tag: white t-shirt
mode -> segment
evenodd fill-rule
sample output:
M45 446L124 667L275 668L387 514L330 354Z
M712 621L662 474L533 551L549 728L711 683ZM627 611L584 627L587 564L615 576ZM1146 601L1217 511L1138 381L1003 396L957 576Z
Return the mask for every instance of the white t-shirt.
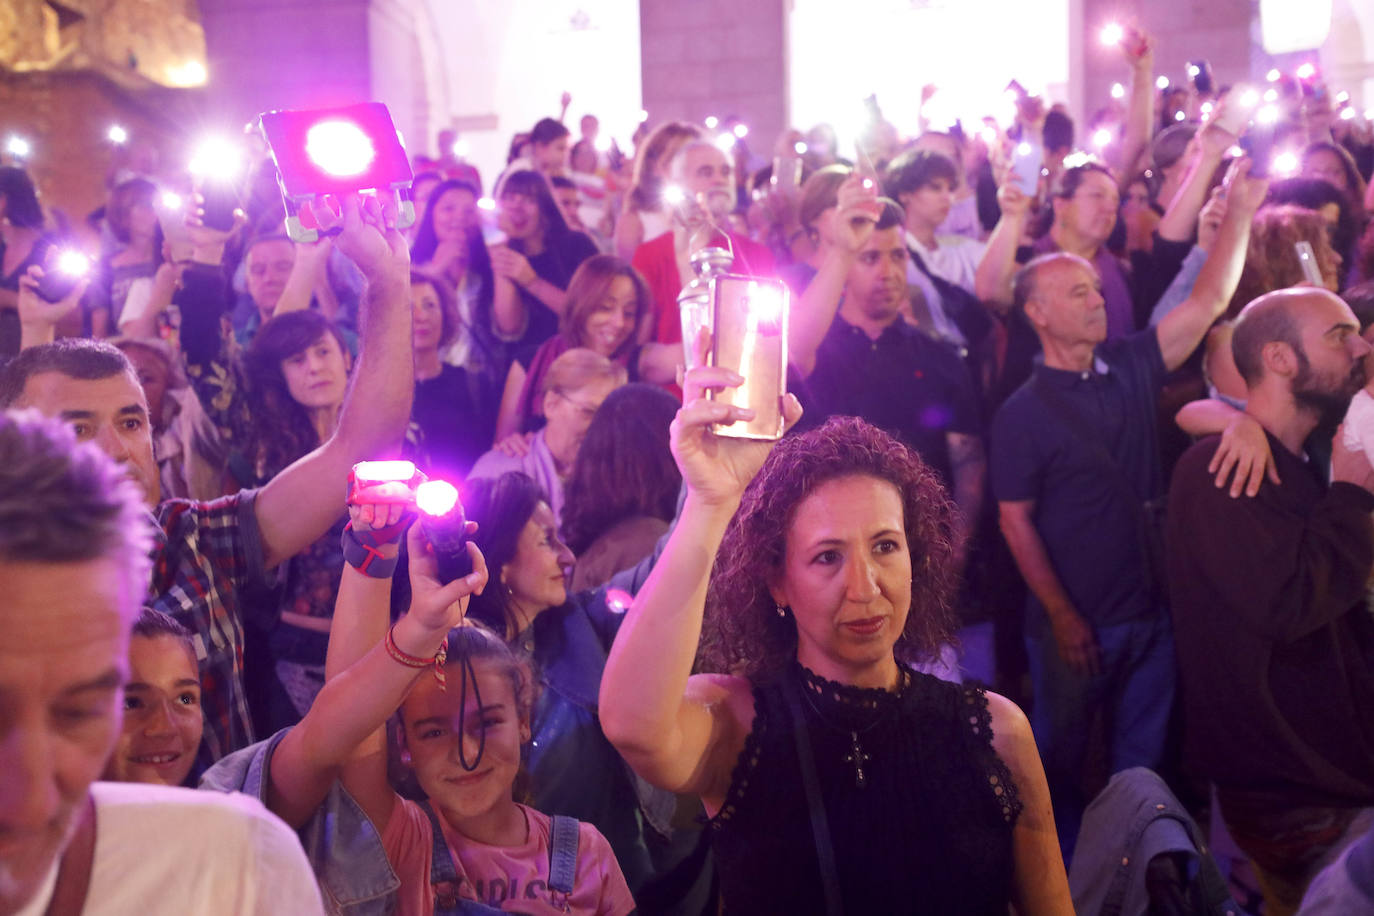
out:
M937 235L936 242L938 247L933 250L927 248L908 232L906 238L907 244L918 253L928 270L942 279L973 294L976 271L986 249L985 243L957 235Z
M1362 451L1374 462L1374 397L1366 389L1362 389L1354 395L1344 419L1344 445L1352 451Z
M83 916L152 916L195 913L207 916L247 914L323 914L323 906L316 880L295 833L255 799L241 794L226 794L140 784L96 782L90 788L96 809L96 844ZM52 895L57 866L56 862L41 891L17 916L37 916L45 911Z

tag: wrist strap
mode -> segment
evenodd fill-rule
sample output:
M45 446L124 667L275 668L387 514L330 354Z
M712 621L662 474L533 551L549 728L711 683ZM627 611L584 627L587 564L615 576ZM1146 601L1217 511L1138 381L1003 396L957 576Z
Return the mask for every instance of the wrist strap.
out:
M446 688L446 676L445 667L447 656L447 635L433 658L423 658L406 653L398 647L394 639L394 624L387 631L384 641L385 650L392 659L402 665L410 668L421 669L432 667L434 676L441 688Z
M404 518L397 524L383 528L364 531L355 530L350 521L345 527L341 536L341 545L346 561L362 574L374 578L391 578L400 557L384 557L380 551L380 547L397 542L411 520Z

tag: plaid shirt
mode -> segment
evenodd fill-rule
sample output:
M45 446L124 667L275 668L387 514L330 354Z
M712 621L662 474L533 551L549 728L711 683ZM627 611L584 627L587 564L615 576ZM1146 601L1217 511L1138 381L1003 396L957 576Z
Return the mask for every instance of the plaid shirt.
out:
M263 547L254 509L257 490L244 490L208 503L174 499L162 502L154 512L157 530L148 603L184 624L191 630L202 677L202 703L206 725L197 770L225 755L255 741L243 682L244 612L239 598L246 583L265 578Z

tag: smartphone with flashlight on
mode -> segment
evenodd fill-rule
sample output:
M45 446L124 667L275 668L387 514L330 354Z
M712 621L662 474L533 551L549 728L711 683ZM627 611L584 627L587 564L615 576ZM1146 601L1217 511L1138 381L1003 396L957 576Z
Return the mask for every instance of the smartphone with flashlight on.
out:
M1200 95L1209 95L1214 92L1215 86L1211 67L1209 62L1204 58L1188 62L1187 71L1195 90Z
M1219 111L1213 120L1216 125L1232 135L1239 136L1244 134L1258 104L1260 95L1252 88L1242 85L1236 85L1219 104Z
M180 263L191 260L193 246L185 219L187 201L185 196L172 191L161 191L155 199L155 210L161 230L170 250L170 260L174 263Z
M49 250L44 267L44 274L37 287L36 292L44 301L57 302L67 297L85 277L89 275L93 265L91 259L86 255L73 249L58 249L54 248Z
M1305 281L1313 286L1324 288L1326 284L1317 261L1314 249L1310 242L1303 240L1295 243L1295 249Z
M1017 184L1025 194L1032 196L1037 194L1043 168L1043 150L1039 143L1024 139L1016 147L1012 155L1010 179Z
M784 157L780 156L773 158L772 171L770 178L770 190L776 193L780 191L787 192L800 188L802 181L803 162L800 156L794 156Z
M737 372L744 380L740 386L709 393L711 400L754 411L754 418L715 426L715 434L735 438L778 440L784 432L782 400L786 392L788 289L782 280L727 274L711 279L713 314L711 364Z

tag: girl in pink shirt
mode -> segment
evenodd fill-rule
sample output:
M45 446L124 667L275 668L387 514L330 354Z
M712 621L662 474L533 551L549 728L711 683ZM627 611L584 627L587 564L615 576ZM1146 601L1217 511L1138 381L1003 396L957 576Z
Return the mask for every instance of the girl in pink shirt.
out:
M534 681L527 667L500 638L480 626L463 623L469 595L486 587L487 571L480 551L468 540L473 573L445 585L437 578L435 553L418 524L408 533L412 600L409 612L388 629L389 574L377 576L395 554L404 529L403 505L350 506L353 533L374 543L367 563L344 567L330 638L325 685L304 720L284 737L270 757L269 806L295 828L311 817L336 777L379 832L387 858L400 883L395 911L403 916L458 913L587 914L622 916L636 907L608 842L593 826L567 818L551 818L514 800L513 789L521 767L522 744L529 740ZM385 722L399 710L400 761L428 800L418 803L399 796L389 780Z

